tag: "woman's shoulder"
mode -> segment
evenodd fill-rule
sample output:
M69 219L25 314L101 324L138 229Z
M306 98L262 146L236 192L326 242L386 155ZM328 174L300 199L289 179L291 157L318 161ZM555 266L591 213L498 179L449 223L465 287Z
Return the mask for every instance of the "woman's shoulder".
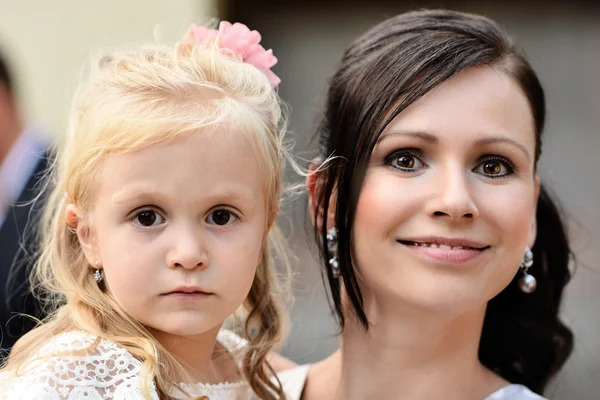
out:
M495 392L488 396L483 400L546 400L545 398L533 392L524 385L516 384L510 384Z
M302 365L295 368L276 373L289 400L300 400L302 396L311 366L312 365ZM548 400L543 397L533 392L524 385L516 384L510 384L493 393L483 400Z
M112 342L81 331L64 332L51 338L17 370L8 370L0 373L0 380L5 390L3 399L9 400L18 399L90 399L123 398L139 399L143 398L140 388L140 380L141 362L134 358L127 350ZM150 389L151 398L159 399L153 386Z

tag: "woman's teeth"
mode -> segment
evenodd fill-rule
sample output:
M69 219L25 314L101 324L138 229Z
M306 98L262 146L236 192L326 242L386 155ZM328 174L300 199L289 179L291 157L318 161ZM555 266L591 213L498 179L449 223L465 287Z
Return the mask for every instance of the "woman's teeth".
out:
M468 249L473 250L473 248L461 246L452 246L434 243L422 243L412 242L411 244L415 246L426 247L437 248L445 250L457 250Z

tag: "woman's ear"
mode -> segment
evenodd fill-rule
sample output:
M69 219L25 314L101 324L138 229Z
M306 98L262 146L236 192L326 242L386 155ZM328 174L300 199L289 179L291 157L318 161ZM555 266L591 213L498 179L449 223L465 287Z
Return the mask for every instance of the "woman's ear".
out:
M539 198L541 187L541 183L540 178L536 175L535 182L534 208L533 215L530 224L528 236L528 247L531 249L534 245L536 240L537 234L537 206Z
M319 177L317 172L319 165L316 164L315 159L309 164L308 174L305 183L308 195L308 203L311 221L315 226L316 222L316 218L318 213L316 209L316 197L317 188Z
M66 206L65 215L66 222L75 232L82 249L87 260L90 265L94 266L99 259L98 250L94 236L88 224L83 211L75 204L71 203Z
M309 166L309 171L306 180L306 186L308 194L309 210L312 223L317 226L319 232L322 228L323 219L323 211L319 204L320 202L318 197L322 190L325 183L323 174L322 163L320 159L314 159ZM335 215L337 199L337 193L335 188L330 197L328 208L328 213L326 222L328 230L335 225Z

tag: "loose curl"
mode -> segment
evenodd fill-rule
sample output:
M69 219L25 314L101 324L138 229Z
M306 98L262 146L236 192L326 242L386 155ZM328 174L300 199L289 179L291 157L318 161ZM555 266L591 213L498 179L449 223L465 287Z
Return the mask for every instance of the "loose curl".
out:
M369 159L375 144L386 126L403 110L447 79L469 68L490 67L513 79L523 91L528 100L535 125L536 147L535 160L536 166L541 153L545 113L544 92L536 75L522 53L496 23L482 16L443 10L430 10L405 13L389 19L377 25L357 39L347 48L330 83L325 111L317 133L321 160L331 156L318 172L320 184L316 186L315 202L320 220L315 225L315 234L328 283L332 305L342 330L345 322L343 302L367 331L369 325L351 254L351 236L357 204ZM557 317L564 287L570 279L569 262L572 256L559 210L542 184L537 207L537 238L533 251L536 261L530 272L537 278L538 286L533 294L524 294L517 287L518 276L498 295L488 302L479 351L480 362L509 381L523 384L541 394L549 380L562 366L572 351L574 335ZM336 191L335 224L338 230L340 278L335 278L327 262L329 254L326 242L327 217L331 195ZM345 297L342 301L342 284Z
M148 397L151 382L155 382L160 398L171 399L170 393L184 390L171 381L172 373L189 378L182 364L157 341L142 324L130 317L108 292L101 290L93 277L74 229L67 224L65 209L69 203L75 203L86 215L94 203L94 188L101 162L110 154L135 152L155 144L168 141L190 132L226 129L252 144L266 177L267 211L269 225L275 222L283 187L282 178L285 161L289 160L283 137L285 129L282 104L265 75L253 66L220 51L217 38L208 44L198 45L188 36L174 46L146 46L112 53L93 63L88 81L81 85L74 98L67 132L56 145L54 161L46 183L49 193L41 230L41 251L33 272L33 287L50 313L44 323L25 335L13 349L5 369L20 371L27 366L31 356L52 336L71 329L79 329L117 343L142 362L143 394ZM285 316L281 299L287 290L283 285L287 282L275 273L274 257L288 267L285 249L275 226L270 232L248 296L238 315L247 315L244 332L248 343L242 362L242 372L252 388L263 400L285 398L280 383L269 378L273 371L266 360L267 352L282 339Z

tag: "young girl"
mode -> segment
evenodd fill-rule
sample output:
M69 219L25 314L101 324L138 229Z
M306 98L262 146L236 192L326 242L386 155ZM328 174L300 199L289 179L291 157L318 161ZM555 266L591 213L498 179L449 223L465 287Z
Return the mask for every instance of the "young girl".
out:
M570 330L557 318L563 289L569 278L569 246L559 213L542 185L535 169L540 156L545 113L543 89L529 63L494 21L478 16L442 10L405 13L376 25L348 47L332 79L323 121L319 130L320 161L334 155L325 165L317 161L307 182L316 234L335 310L341 329L341 348L325 361L280 374L281 382L305 400L354 399L539 399L547 384L568 358L574 342Z
M47 321L19 340L0 376L2 399L178 399L183 398L246 399L256 394L262 400L283 397L265 356L282 335L282 314L278 302L279 285L274 275L275 228L284 157L280 104L274 88L280 81L269 69L277 60L259 44L260 35L241 24L221 23L218 31L194 26L184 40L171 47L143 47L102 57L94 67L89 82L75 97L67 135L58 147L52 178L53 189L44 219L43 250L35 271L38 284L49 293L54 304L62 304ZM222 328L223 321L239 309L246 341Z

